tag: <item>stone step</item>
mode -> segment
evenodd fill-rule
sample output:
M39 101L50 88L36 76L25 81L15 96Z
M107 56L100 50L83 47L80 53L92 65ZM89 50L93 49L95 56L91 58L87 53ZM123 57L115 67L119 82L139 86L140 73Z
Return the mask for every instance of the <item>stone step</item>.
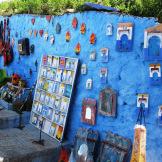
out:
M43 133L42 134L42 139L44 139L44 146L37 144L31 143L35 140L38 140L39 136L39 130L31 125L29 124L22 130L20 130L16 128L12 128L8 129L0 130L0 162L56 162L58 161L58 157L60 150L61 146L64 146L68 144L66 142L61 144L54 139Z
M18 115L15 111L3 109L0 109L0 129L14 128L18 126L19 122L19 113ZM25 125L29 123L30 113L31 112L24 112L22 116L22 121L23 125Z

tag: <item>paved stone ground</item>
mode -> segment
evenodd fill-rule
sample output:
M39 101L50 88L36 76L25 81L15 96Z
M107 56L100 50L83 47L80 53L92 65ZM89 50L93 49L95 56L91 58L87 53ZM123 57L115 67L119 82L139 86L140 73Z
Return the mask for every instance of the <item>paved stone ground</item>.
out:
M55 140L47 135L43 133L42 134L43 139L45 139L45 146L42 146L37 144L33 144L32 141L34 140L38 140L39 136L39 130L32 126L33 125L28 124L23 130L20 130L15 128L0 130L0 162L57 162L58 156L60 149L60 143ZM66 146L66 143L61 144Z
M2 111L0 106L0 129L4 129L17 127L19 122L19 116L15 111L3 109ZM24 112L24 114L22 116L23 124L28 124L29 122L30 112Z

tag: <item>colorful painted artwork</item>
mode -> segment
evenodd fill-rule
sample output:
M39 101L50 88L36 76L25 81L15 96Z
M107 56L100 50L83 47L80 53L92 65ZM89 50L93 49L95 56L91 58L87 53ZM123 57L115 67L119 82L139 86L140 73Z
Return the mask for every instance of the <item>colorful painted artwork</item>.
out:
M80 43L78 43L75 48L75 52L77 56L79 54L81 50L81 46Z
M70 32L68 30L66 33L66 42L69 42L71 37Z
M48 134L52 137L61 142L63 137L64 130L66 123L69 106L73 88L74 81L75 79L78 62L78 59L74 58L67 57L61 56L47 55L43 55L43 56L37 81L36 89L34 97L33 106L31 114L31 123L38 128L40 128L38 122L39 124L39 118L44 118L44 122L42 130L43 132ZM38 119L36 115L36 114L38 114Z
M101 54L101 59L102 63L107 63L108 62L108 58L109 50L108 48L101 48L100 52Z
M150 84L153 85L160 85L162 83L161 74L161 68L160 64L150 64L149 66L149 70L150 76L149 74L150 78Z
M102 84L108 83L107 82L107 78L108 72L107 68L101 68L100 71L100 80Z
M74 29L76 29L78 24L78 21L76 17L74 17L72 21L72 25Z
M96 36L93 32L90 37L90 41L89 39L90 43L91 44L95 44L96 40Z
M86 24L84 23L82 23L80 29L81 34L85 34L86 30Z
M113 31L113 27L112 24L108 23L106 27L106 34L107 36L111 36Z
M128 22L129 23L120 23L118 24L117 33L116 49L117 51L122 52L128 52L132 51L133 43L133 24Z
M142 105L143 108L148 108L148 103L149 95L147 94L138 94L137 99L137 106L139 109Z
M116 105L117 101L117 95L115 91L110 88L106 88L102 90L101 89L99 96L99 105L98 110L99 108L98 112L103 115L111 117L116 117L117 108L116 107L117 103Z
M96 111L96 103L97 103L95 99L88 98L84 98L82 102L82 122L87 123L91 125L95 125Z
M157 60L162 60L162 24L159 24L153 27L151 27L145 30L144 35L144 59L149 61L150 59L150 61Z

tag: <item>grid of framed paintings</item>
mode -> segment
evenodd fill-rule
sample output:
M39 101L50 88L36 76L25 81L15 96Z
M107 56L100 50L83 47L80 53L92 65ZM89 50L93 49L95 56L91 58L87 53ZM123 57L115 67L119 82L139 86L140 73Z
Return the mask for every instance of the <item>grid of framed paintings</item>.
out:
M71 97L74 83L78 64L78 59L74 58L56 56L52 55L44 55L41 64L38 76L37 81L34 97L33 105L32 107L30 123L37 127L39 130L41 126L42 127L42 131L47 134L59 141L62 141L68 113Z

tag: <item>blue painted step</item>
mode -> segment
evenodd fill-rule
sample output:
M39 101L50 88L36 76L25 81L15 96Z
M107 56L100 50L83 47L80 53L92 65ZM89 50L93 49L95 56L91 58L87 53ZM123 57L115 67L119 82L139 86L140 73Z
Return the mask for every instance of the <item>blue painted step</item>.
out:
M19 116L15 111L3 109L4 110L0 110L0 129L14 128L18 126L19 120ZM22 116L22 123L25 125L29 123L30 116L30 112L24 112Z

